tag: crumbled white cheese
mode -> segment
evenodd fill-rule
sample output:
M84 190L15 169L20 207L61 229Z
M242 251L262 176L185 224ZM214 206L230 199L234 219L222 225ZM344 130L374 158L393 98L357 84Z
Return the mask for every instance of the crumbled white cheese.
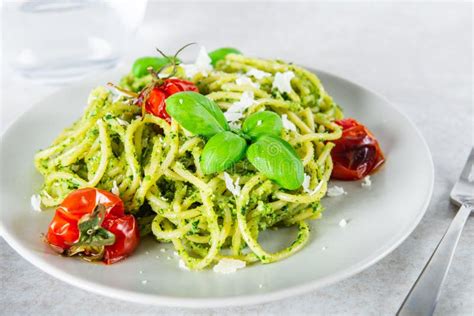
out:
M170 260L173 259L169 256L168 255L166 259L168 260Z
M136 120L141 120L142 118L142 116L138 115L136 116L135 117Z
M213 68L211 63L212 61L205 47L203 46L201 46L200 50L196 59L195 63L198 68L203 69L209 71L213 70L211 69Z
M281 119L282 117L282 121L283 127L284 129L292 131L296 131L296 127L294 123L289 120L287 114L282 114Z
M187 271L191 270L186 266L185 262L181 259L179 261L178 267L179 265L179 269L180 268L184 270L189 270Z
M241 129L241 127L242 123L238 121L234 121L232 122L233 121L229 122L229 126L233 129Z
M162 248L161 247L160 252L165 253L166 251L166 249L165 248Z
M252 76L258 80L262 79L262 78L270 76L270 74L264 71L259 70L254 68L250 68L252 69L248 70L246 74L249 76Z
M241 113L251 106L255 103L254 96L253 92L249 91L246 91L242 93L240 100L232 104L226 112L241 112Z
M34 211L40 212L42 211L41 206L41 199L40 195L36 194L35 194L31 196L31 205Z
M366 176L365 178L364 176L362 183L361 181L361 186L365 188L371 187L372 182L370 178L370 176Z
M254 96L253 92L249 91L244 91L241 96L240 100L232 104L229 108L224 114L225 118L226 118L227 122L236 124L243 116L244 111L255 103Z
M148 255L149 253L149 251L146 251L145 254Z
M145 285L146 285L148 281L146 280L142 280L141 283Z
M474 163L472 166L471 164L471 169L469 174L468 177L468 181L470 182L474 182Z
M117 184L116 180L114 180L113 183L112 190L111 188L111 193L113 193L115 195L120 196L120 192L118 187Z
M309 188L311 177L307 174L305 172L304 177L304 179L302 185L303 189L305 192L309 192Z
M117 123L122 126L128 126L129 124L130 123L126 121L119 118L116 118Z
M243 113L239 112L232 112L226 111L224 114L225 119L226 117L227 122L231 123L235 123L240 120L243 116Z
M89 105L94 101L98 99L98 97L96 95L92 94L91 93L88 97L87 104Z
M283 73L279 72L276 73L274 79L272 86L272 89L276 89L282 93L290 93L292 90L291 83L291 79L295 77L294 73L292 71L288 71Z
M157 259L161 258L157 255L157 256L154 257Z
M230 176L227 172L224 172L224 179L226 187L234 196L239 196L240 194L241 188L239 185L240 178L238 177L234 182Z
M139 274L143 274L143 271L141 270L140 269Z
M179 256L178 252L174 251L173 254L174 256L179 257Z
M263 288L263 284L259 284L259 287L260 289Z
M324 251L328 248L325 246L323 246L322 249Z
M311 180L311 177L307 174L305 172L304 177L304 179L302 185L304 192L308 193L309 195L313 195L320 190L321 187L323 183L323 181L320 181L316 187L312 190L309 188Z
M256 126L258 126L262 125L262 120L258 120Z
M245 267L246 266L246 262L240 260L228 258L223 258L213 267L213 271L217 273L227 274L236 272L237 270Z
M196 74L200 73L204 75L205 76L207 76L210 71L212 71L213 68L211 64L211 60L204 46L201 46L198 55L194 64L181 64L180 66L184 69L186 77L191 78L193 78Z
M257 83L254 83L249 77L245 76L239 76L235 81L237 85L242 86L248 85L254 87L254 88L258 88L261 86Z
M338 225L341 227L345 227L347 224L348 223L346 219L341 219Z
M346 194L348 193L344 190L344 188L334 185L333 187L328 188L327 192L327 196L330 197L335 197Z

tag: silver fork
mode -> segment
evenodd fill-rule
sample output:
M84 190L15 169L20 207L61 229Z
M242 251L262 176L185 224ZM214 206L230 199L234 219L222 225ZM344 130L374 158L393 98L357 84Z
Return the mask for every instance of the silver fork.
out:
M408 315L432 315L434 311L439 298L441 288L448 272L457 244L464 226L469 216L474 209L474 148L473 148L464 167L458 182L454 186L450 195L451 202L460 208L440 242L415 283L408 294L397 313L397 315L403 316Z

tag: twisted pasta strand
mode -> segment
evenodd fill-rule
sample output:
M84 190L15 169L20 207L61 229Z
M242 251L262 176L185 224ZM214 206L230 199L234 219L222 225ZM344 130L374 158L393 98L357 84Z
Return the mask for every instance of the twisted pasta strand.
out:
M93 186L108 190L117 187L128 211L137 215L147 204L156 214L147 229L161 242L171 242L188 267L199 270L226 256L246 261L268 263L284 259L301 249L308 242L310 230L306 220L319 218L323 208L320 201L325 194L332 169L331 150L334 145L330 141L341 137L341 128L332 121L342 117L342 112L326 92L317 77L312 73L295 65L229 54L207 77L199 73L192 79L203 94L217 103L224 111L241 98L244 92L251 91L255 98L255 103L246 110L245 116L264 110L274 111L280 115L286 114L290 122L296 126L296 130L284 130L281 136L293 146L302 159L306 174L310 177L309 187L291 191L284 190L256 170L244 159L228 171L233 179L239 178L243 187L240 196L233 196L226 188L223 174L204 176L198 162L205 143L202 138L190 134L174 121L170 125L163 120L151 115L140 116L141 108L130 104L123 96L116 101L110 90L100 87L92 91L89 103L82 118L60 134L50 147L37 153L35 160L36 169L46 178L41 192L42 204L50 207L58 205L66 195L76 188ZM259 233L272 226L298 226L298 236L291 246L274 253L267 252L258 241ZM276 72L292 71L295 76L291 82L292 91L283 95L271 87ZM253 68L269 74L259 79L252 78L253 85L239 85L235 81ZM137 91L149 81L149 77L137 79L127 77L122 83L126 86Z

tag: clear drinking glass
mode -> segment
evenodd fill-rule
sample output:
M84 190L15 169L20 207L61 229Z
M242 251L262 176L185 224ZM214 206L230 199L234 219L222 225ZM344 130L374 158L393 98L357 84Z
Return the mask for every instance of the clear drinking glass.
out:
M3 28L3 52L9 65L25 77L52 82L64 82L80 77L89 72L96 70L115 66L131 39L142 20L145 12L147 0L8 0L3 2L2 18Z

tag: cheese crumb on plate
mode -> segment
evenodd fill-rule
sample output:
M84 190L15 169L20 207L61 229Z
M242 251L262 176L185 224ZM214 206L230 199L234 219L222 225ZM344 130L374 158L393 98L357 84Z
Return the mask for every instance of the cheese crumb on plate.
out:
M348 223L346 219L341 219L339 223L339 226L342 227L343 227L347 226Z
M370 178L370 176L365 176L367 177L364 177L361 183L361 186L365 188L367 188L371 187L372 182Z
M185 270L189 271L190 269L186 266L185 262L181 259L180 259L178 264L179 268Z
M336 185L335 185L332 187L328 188L327 192L327 196L330 197L336 197L347 194L343 187L340 187Z
M240 260L228 258L223 258L213 267L213 271L217 273L227 274L231 273L235 273L238 269L242 269L246 266L246 262Z
M42 211L41 206L41 199L40 195L36 194L35 194L31 196L31 205L34 211L40 212Z

